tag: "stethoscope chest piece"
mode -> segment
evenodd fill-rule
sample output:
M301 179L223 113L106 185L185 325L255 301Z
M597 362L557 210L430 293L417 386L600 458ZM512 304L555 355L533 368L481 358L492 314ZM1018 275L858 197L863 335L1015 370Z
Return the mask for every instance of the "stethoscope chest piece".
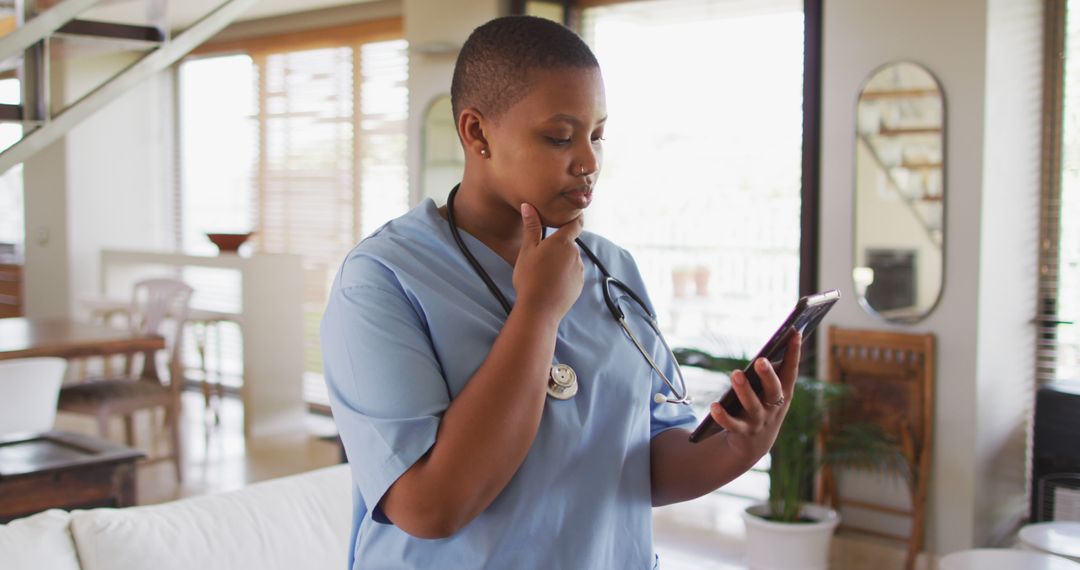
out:
M655 316L644 300L625 284L612 277L602 262L581 239L577 238L576 243L597 267L603 276L602 282L604 298L609 310L632 342L654 371L671 391L671 397L661 393L654 396L654 401L690 405L681 370L676 363L675 368L681 389L676 389L675 385L663 372L627 324L625 316L612 292L613 288L622 292L638 305L654 333L671 355L670 350L655 321ZM446 205L448 222L452 236L464 256L509 316L512 309L511 303L468 249L461 237L454 216L454 198L460 186L455 186L448 196ZM567 364L556 364L551 367L546 391L550 397L565 401L575 396L578 391L577 373Z
M576 372L569 365L563 364L556 364L551 367L550 374L547 385L547 391L548 395L556 399L565 400L571 398L578 392L578 385Z

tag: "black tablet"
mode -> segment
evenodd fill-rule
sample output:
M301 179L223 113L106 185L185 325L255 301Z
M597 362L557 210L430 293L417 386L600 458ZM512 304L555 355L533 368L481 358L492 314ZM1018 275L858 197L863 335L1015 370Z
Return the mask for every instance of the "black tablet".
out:
M837 289L804 297L800 299L791 313L754 358L744 372L754 392L760 396L763 392L763 387L760 379L753 367L753 363L760 358L767 358L778 371L784 358L791 335L796 331L802 332L804 342L809 337L825 315L840 298L840 293ZM707 414L690 436L690 442L699 442L714 434L721 432L724 428L715 423L711 416ZM732 417L740 417L745 412L733 388L730 388L718 402Z

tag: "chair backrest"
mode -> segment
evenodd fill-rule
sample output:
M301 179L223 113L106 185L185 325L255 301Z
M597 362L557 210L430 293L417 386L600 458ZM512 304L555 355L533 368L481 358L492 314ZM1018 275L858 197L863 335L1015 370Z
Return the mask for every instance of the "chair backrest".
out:
M893 504L897 497L874 489L846 489L860 492L847 495L835 472L827 466L822 471L819 499L830 503L841 511L841 531L850 530L907 543L907 552L904 569L914 568L918 554L922 551L933 436L935 335L845 329L833 326L829 330L829 381L842 384L851 389L851 399L833 420L867 422L878 426L898 443L907 464L909 476L905 482L907 494L901 505ZM899 532L890 527L910 520L906 532Z
M56 415L58 398L68 361L61 358L46 357L0 361L0 425L0 436L17 433L46 431L52 429Z
M188 316L189 304L193 289L185 283L176 279L154 278L139 281L134 285L131 312L131 327L133 332L140 334L161 334L166 338L170 372L174 375L182 370L181 363L183 329ZM167 320L172 324L169 330L163 330Z

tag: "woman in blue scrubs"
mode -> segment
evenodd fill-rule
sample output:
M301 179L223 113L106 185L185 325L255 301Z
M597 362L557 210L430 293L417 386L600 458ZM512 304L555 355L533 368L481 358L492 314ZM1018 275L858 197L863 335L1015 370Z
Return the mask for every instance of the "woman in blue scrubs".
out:
M583 212L590 204L600 170L606 112L603 80L596 59L583 41L566 27L535 17L506 17L476 28L459 53L452 84L453 111L466 158L464 175L454 197L452 214L428 200L373 233L350 252L335 280L322 325L323 356L334 416L351 465L355 491L350 568L491 568L650 569L658 564L652 546L651 507L704 496L744 472L769 450L789 405L802 340L795 338L779 371L763 360L755 363L766 387L760 400L739 372L731 379L747 414L735 419L714 404L710 414L726 431L699 443L688 442L688 431L696 422L688 407L653 397L672 393L614 321L603 298L602 273L574 241L579 237L608 270L648 303L645 286L631 255L616 245L583 229ZM662 371L673 379L676 364L657 336L638 320L632 327ZM576 373L576 394L565 399L547 396L553 363L569 365ZM638 120L665 120L660 107L655 115Z

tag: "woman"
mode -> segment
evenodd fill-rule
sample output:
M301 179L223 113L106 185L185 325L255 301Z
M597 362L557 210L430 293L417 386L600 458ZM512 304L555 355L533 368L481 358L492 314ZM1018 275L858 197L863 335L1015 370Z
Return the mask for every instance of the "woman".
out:
M697 444L689 443L687 429L697 422L687 406L674 403L670 388L626 336L605 305L602 265L648 304L644 284L629 253L583 228L583 211L589 206L600 169L606 112L602 77L595 56L578 36L558 24L529 16L494 19L474 31L458 55L451 92L455 119L466 158L463 179L442 209L429 200L373 233L348 255L334 283L322 327L323 351L333 410L351 466L354 484L352 568L653 568L657 561L652 548L651 507L690 499L711 492L750 468L771 446L790 401L801 341L796 337L779 372L764 360L756 363L766 392L759 400L739 372L732 381L747 414L733 419L715 404L709 413L727 431ZM658 336L641 327L637 335L666 378L673 378L676 364ZM640 311L624 289L614 289L615 302L640 322ZM556 229L546 239L544 225Z

